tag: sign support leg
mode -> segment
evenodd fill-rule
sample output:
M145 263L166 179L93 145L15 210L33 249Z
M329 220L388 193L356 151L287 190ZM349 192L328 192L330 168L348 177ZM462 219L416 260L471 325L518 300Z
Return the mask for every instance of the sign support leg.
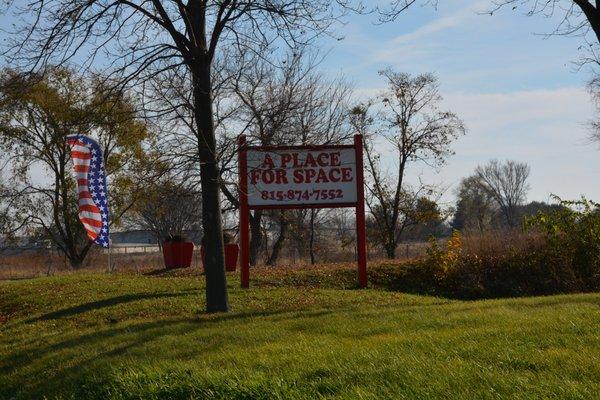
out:
M364 177L363 154L363 139L361 135L354 135L354 143L356 154L356 167L357 189L356 223L357 235L356 233L358 262L358 280L361 288L366 288L368 283L367 272L366 238L365 204L364 197Z
M247 177L247 162L245 146L246 146L246 139L244 135L241 135L238 140L239 178L239 199L240 203L239 208L240 212L239 219L240 260L241 288L249 288L249 213L248 204Z

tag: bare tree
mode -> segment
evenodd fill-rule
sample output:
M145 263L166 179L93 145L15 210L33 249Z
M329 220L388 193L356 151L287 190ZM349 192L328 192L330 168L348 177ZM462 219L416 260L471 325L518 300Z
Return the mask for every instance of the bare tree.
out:
M537 15L541 15L548 18L554 18L558 20L558 23L551 35L585 35L591 28L594 33L596 40L600 41L600 3L586 0L493 0L494 7L490 13L492 14L496 11L504 7L510 7L514 10L521 8L525 8L525 13L530 16Z
M201 186L200 165L197 140L198 136L193 97L193 82L185 66L168 70L142 84L145 116L148 122L152 124L157 132L161 132L158 144L163 165L170 170L170 174L180 181L184 181L192 185ZM212 77L213 115L214 126L217 143L217 156L222 174L235 158L236 139L238 131L234 118L237 112L238 106L233 99L234 95L229 84L234 68L230 65L237 65L236 56L222 55L213 61Z
M550 35L570 35L581 36L588 42L586 46L581 46L584 50L584 54L578 62L579 66L591 63L596 66L600 63L600 20L600 1L584 0L493 0L494 8L490 11L491 14L504 7L510 7L514 10L524 9L527 16L539 15L559 21ZM588 87L592 94L594 103L598 106L598 94L599 80L597 70L593 70L595 77L590 81ZM590 123L590 139L595 142L600 142L600 122L596 119ZM587 39L589 31L593 32L593 38Z
M588 89L596 108L596 112L600 110L600 76L595 76L588 84ZM592 142L596 142L600 144L600 119L596 118L589 123L590 135L590 139Z
M302 45L286 55L279 61L272 61L258 51L246 52L239 54L232 53L215 60L218 66L213 71L214 117L221 176L221 188L228 204L223 205L223 211L232 211L238 208L237 185L237 135L245 133L250 144L257 145L324 144L341 142L351 136L347 120L347 108L352 91L342 78L326 79L316 71L322 58ZM193 105L190 93L192 84L187 76L179 71L169 71L166 78L155 78L146 85L146 109L161 119L151 118L160 126L159 131L167 133L160 138L160 145L163 151L163 158L180 180L195 182L199 178L193 166L198 162L194 142L194 122ZM260 248L264 238L262 225L265 214L261 209L250 213L250 264L256 265ZM284 221L278 213L267 213L274 224ZM288 231L285 227L277 230L287 236ZM283 244L285 237L274 241ZM279 250L271 261L276 262Z
M330 2L325 0L257 1L220 0L214 1L150 0L135 1L124 0L35 0L19 8L21 24L9 50L11 61L33 69L43 68L50 62L61 64L83 57L79 64L91 66L101 54L107 56L108 66L123 84L136 84L178 67L185 67L193 83L193 105L202 192L202 221L205 234L206 260L206 301L208 312L227 311L228 305L224 264L220 194L220 179L213 114L212 77L211 70L219 45L222 49L254 43L257 48L285 43L293 45L310 41L317 35L327 32L343 11L346 1ZM12 1L8 1L7 7L19 7Z
M237 103L234 121L247 136L249 144L263 146L305 144L324 144L339 143L350 137L351 133L347 121L348 106L352 90L341 78L330 80L325 78L315 70L320 59L315 55L310 53L304 48L297 48L277 64L256 56L241 55L238 62L230 64L231 72L227 74L230 79L229 85ZM233 165L235 151L235 147L229 147L229 151L224 151L222 159L231 161L223 164L222 171L225 177L222 182L222 190L228 200L237 208L239 203L235 193L237 168ZM261 226L265 214L261 209L250 213L250 263L255 266L263 238ZM268 260L269 265L275 264L288 232L288 219L285 212L267 213L274 218L273 222L280 225L273 250Z
M294 250L300 256L308 255L311 264L316 264L317 252L320 240L324 236L318 231L321 229L327 229L327 225L334 210L316 209L299 209L288 211L279 215L279 218L271 219L271 223L280 229L285 225L285 234L281 235L281 231L277 232L277 236L271 254L268 259L268 265L274 265L276 262L285 240L289 239L288 242Z
M158 181L148 185L141 191L143 195L142 199L136 203L129 218L130 223L138 227L152 231L159 245L171 234L181 235L186 231L201 231L200 219L201 211L200 194L184 184L177 182L171 178L164 178Z
M308 211L309 217L308 225L309 235L309 249L310 261L313 266L316 262L315 246L315 242L317 239L316 230L316 226L318 222L318 217L322 210L316 209L311 209Z
M438 0L391 0L388 2L378 2L378 5L376 6L376 10L379 17L379 21L383 23L393 21L397 19L402 13L415 4L430 5L435 7L438 3Z
M404 73L398 73L388 69L380 73L387 80L388 88L377 99L381 109L375 118L370 116L368 107L360 106L354 109L352 115L352 123L358 133L362 133L367 138L365 146L367 181L367 203L376 222L387 256L393 258L403 230L415 221L411 215L419 198L432 193L431 187L424 185L412 189L405 181L407 168L411 163L422 162L435 167L443 164L447 156L451 155L450 143L465 132L464 124L453 112L439 110L440 97L436 76L425 74L414 76ZM376 147L376 142L380 138L393 147L396 153L397 169L396 174L387 174L380 164L380 154Z
M505 219L506 222L509 227L515 227L518 222L518 208L525 202L527 193L529 189L527 182L530 172L530 167L525 163L521 163L511 160L501 163L497 160L493 160L482 166L478 166L475 171L475 175L484 189L495 201Z

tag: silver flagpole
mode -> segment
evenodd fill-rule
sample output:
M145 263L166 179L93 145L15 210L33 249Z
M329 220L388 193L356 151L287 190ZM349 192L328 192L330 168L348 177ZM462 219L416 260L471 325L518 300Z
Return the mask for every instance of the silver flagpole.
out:
M110 273L114 272L112 270L111 259L111 255L112 243L109 235L108 243L109 241L108 252L108 272Z

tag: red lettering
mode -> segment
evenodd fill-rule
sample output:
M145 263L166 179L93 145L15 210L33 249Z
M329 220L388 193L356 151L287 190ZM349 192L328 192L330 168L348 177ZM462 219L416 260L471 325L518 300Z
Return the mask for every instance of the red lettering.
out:
M262 179L263 183L268 184L270 184L274 182L275 180L275 174L273 170L264 170L262 174Z
M318 183L324 182L328 182L328 178L326 173L323 169L319 169L318 172L318 176L315 182Z
M305 182L308 183L312 182L312 178L314 178L317 174L317 172L313 169L307 169L306 171L305 169L305 174L306 178Z
M320 153L317 158L317 160L318 164L322 167L324 167L328 165L328 163L327 159L329 158L329 154L327 153Z
M269 169L275 167L274 162L269 154L267 153L264 158L263 162L261 166L263 168Z
M329 180L332 182L339 182L341 178L340 177L341 174L340 169L336 168L334 168L330 170L329 175ZM337 177L335 177L335 175L337 172Z
M330 165L333 166L340 166L341 164L340 157L340 153L338 152L333 152L335 153L330 153Z
M316 167L317 167L317 163L312 154L311 153L307 153L306 159L305 162L305 166Z
M304 179L303 173L303 170L294 170L293 173L293 182L296 183L303 183Z
M278 169L274 171L276 175L275 179L277 184L287 184L288 182L287 176L286 174L286 170L282 169Z
M342 173L342 182L352 182L353 179L352 174L352 168L343 168L341 169Z
M287 153L281 155L281 167L284 168L286 167L287 163L289 163L292 159L292 155Z

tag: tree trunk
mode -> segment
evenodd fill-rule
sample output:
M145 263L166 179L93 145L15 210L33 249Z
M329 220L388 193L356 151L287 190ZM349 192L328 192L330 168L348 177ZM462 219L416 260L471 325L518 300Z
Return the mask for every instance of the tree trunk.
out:
M311 265L313 265L316 263L316 259L314 250L315 232L314 226L316 213L315 209L310 209L310 226L309 251L310 255Z
M515 225L514 218L514 213L511 207L510 206L506 206L503 210L503 211L507 225L510 229L513 229Z
M596 36L597 39L600 43L600 11L598 7L598 2L596 2L596 6L592 5L588 0L573 0L578 5L585 15Z
M68 258L71 269L76 271L80 269L82 269L81 268L83 264L82 260L79 257L67 255L67 260Z
M397 242L396 242L395 238L388 238L388 239L385 244L385 248L386 256L389 259L395 259L396 257Z
M288 226L288 222L284 215L283 210L280 215L279 223L280 227L279 234L274 245L270 256L267 261L267 265L272 266L276 264L279 255L284 243L287 231Z
M198 148L200 163L200 172L202 191L202 224L204 235L206 288L206 312L228 312L228 301L224 261L224 251L220 195L220 177L216 154L216 144L213 120L210 69L210 61L203 58L198 61L192 71L194 86L194 110L198 134Z
M250 214L250 234L251 236L249 248L249 260L251 266L256 266L258 258L258 255L262 241L262 232L261 228L262 214L262 210L255 210L254 215Z
M77 248L77 244L74 242L68 243L63 250L62 250L69 262L71 269L75 270L79 270L84 266L84 262L89 251L89 250L93 244L90 240L83 248L79 249Z

